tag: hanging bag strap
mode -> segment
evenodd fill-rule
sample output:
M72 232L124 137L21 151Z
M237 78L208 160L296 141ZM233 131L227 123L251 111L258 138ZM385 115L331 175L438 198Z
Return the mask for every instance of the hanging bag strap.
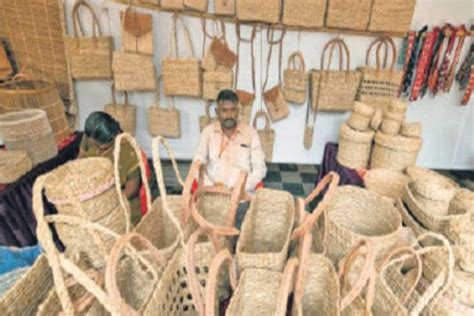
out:
M80 0L75 3L72 10L73 26L74 37L77 38L80 36L85 36L85 34L81 23L79 11L80 7L82 6L89 10L92 16L91 24L92 24L93 39L96 40L98 36L102 36L99 20L92 7L84 0ZM76 42L79 44L79 41Z
M156 92L156 107L161 108L161 89L160 84L161 86L163 79L161 74L157 79ZM168 109L173 110L177 109L176 108L175 106L173 97L167 97L169 106L168 105Z
M274 29L270 25L267 29L267 41L270 47L268 53L267 58L266 75L264 83L261 91L265 91L266 89L269 77L270 64L272 55L273 46L275 45L279 45L278 70L278 82L280 85L282 81L281 78L282 54L283 40L285 36L286 32L286 29L282 29L280 38L275 40L274 37Z
M207 30L207 20L204 16L201 20L203 35L203 40L202 57L204 57L206 52L206 39L210 39L211 41L215 39L217 39L223 42L223 43L227 43L226 40L226 36L224 22L222 21L219 23L215 20L213 20L214 30L214 35L210 34ZM220 29L219 31L219 26L220 24Z
M111 85L112 101L113 105L119 105L119 103L117 103L116 96L115 83L112 83ZM123 91L125 97L123 106L124 105L128 105L129 103L128 93L127 91Z
M288 69L291 69L296 70L301 73L303 73L306 71L305 62L303 54L299 51L298 51L291 54L288 59ZM297 66L297 62L299 62L299 66Z
M238 80L240 61L240 46L241 42L250 43L251 55L251 61L252 81L253 93L257 92L256 91L256 80L255 61L254 48L254 44L256 33L256 28L257 27L253 26L250 38L248 39L243 38L241 34L240 23L236 23L237 46L237 54L238 58L236 66L234 85L234 89L238 89Z
M270 123L270 119L266 111L262 110L260 110L256 112L253 120L253 126L257 131L257 123L259 118L264 118L265 120L264 131L267 132L271 130Z
M335 45L338 45L339 51L339 71L343 71L343 60L345 55L346 67L345 74L346 74L345 78L346 82L349 80L350 68L350 53L346 43L340 38L337 38L332 40L327 43L325 48L321 57L321 74L324 78L324 80L328 80L331 63ZM330 47L328 63L326 68L324 68L325 52L328 46Z
M178 43L178 33L177 29L178 25L178 20L181 24L185 37L185 41L192 58L195 58L195 52L193 47L189 30L182 19L182 17L175 12L172 16L172 30L170 48L169 54L169 58L174 58L179 59L180 57Z

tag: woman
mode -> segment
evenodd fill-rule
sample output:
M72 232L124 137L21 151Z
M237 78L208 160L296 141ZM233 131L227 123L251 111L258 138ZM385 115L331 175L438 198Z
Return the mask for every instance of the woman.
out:
M114 164L114 155L115 139L122 131L118 122L107 113L98 111L90 114L85 123L84 134L81 141L79 154L78 158L99 157L105 157L110 159ZM131 221L133 225L137 224L141 218L140 199L140 194L141 178L139 164L136 154L129 142L122 142L119 161L119 165L120 181L123 193L129 201L131 212Z

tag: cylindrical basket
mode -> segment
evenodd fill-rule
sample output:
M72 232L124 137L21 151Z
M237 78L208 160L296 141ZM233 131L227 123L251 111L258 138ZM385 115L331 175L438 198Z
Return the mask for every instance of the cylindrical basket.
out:
M422 140L419 138L409 138L398 135L388 135L379 131L375 135L374 139L375 143L372 150L370 169L389 169L399 171L404 171L406 167L416 164L417 157L422 145Z
M404 115L399 114L386 111L384 114L383 119L381 126L381 131L386 134L393 135L397 135L401 132L400 131L404 117Z
M370 126L372 130L377 131L382 123L383 117L383 111L380 109L376 109L373 116L371 121L370 122Z
M353 129L345 123L341 125L339 139L339 145L336 160L342 165L354 169L363 168L367 168L370 156L372 145L372 141L375 133L371 130L361 132Z
M419 138L421 138L422 130L422 124L418 122L414 122L410 123L404 122L402 125L401 130L401 134L406 137Z
M4 184L11 183L15 182L22 176L32 169L32 163L31 159L25 151L0 151L0 183Z
M354 107L348 122L349 126L356 130L363 131L367 130L374 114L374 108L369 105L357 101L354 103Z
M373 169L368 171L364 179L364 183L366 188L379 194L390 198L395 200L401 198L405 184L409 182L410 178L401 172L392 170L380 169Z
M388 106L388 111L390 112L399 114L405 116L406 112L408 108L408 103L398 99L394 99L392 100L391 100Z

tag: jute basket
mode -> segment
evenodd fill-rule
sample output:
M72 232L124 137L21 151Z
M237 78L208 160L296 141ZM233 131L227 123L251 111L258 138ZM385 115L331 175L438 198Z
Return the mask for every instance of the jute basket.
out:
M370 163L370 169L388 169L402 171L407 167L416 164L417 157L422 145L422 140L419 138L408 138L398 135L388 135L379 131L375 135L374 139L375 143L373 147Z
M350 70L350 53L346 43L341 39L338 38L330 40L325 46L321 58L320 69L311 71L312 106L314 111L347 111L353 108L361 78L360 72L354 70ZM339 70L330 70L333 53L335 48L339 48ZM329 57L327 65L325 65L325 58L328 51ZM345 57L345 69L343 69L343 54Z
M377 131L379 128L382 122L383 118L383 114L382 110L378 109L376 109L372 118L370 122L370 127L372 130Z
M422 134L422 124L418 122L414 122L408 123L409 122L404 122L401 127L401 134L406 137L419 138L421 138Z
M121 21L121 46L123 51L146 55L153 55L154 48L153 41L153 17L151 14L139 13L130 5L124 11L120 13Z
M368 27L369 30L383 32L399 32L403 33L408 31L410 28L413 15L416 3L416 0L397 0L388 2L381 0L374 0L372 4L371 15Z
M360 131L366 131L371 123L373 116L375 111L373 107L367 104L360 102L354 102L354 103L351 115L347 122L348 125L353 129Z
M208 0L184 0L184 6L189 9L200 12L206 12L208 8Z
M236 90L235 93L237 94L239 101L239 114L238 118L239 122L246 123L244 124L250 125L252 113L253 104L255 99L255 94L253 93L249 93L245 91L241 90Z
M267 113L263 111L258 111L255 115L253 121L253 127L256 129L259 136L260 142L265 155L265 161L269 162L272 161L273 153L273 149L275 138L275 131L271 128L270 124L270 119ZM257 129L257 120L263 117L265 120L265 125L263 129Z
M112 72L111 65L113 46L113 40L111 36L102 36L99 21L91 6L87 2L83 1L74 3L71 15L73 20L73 36L69 36L65 38L65 45L72 77L76 79L107 79L112 78ZM88 9L92 16L92 27L93 33L92 37L85 37L81 23L79 10L82 6Z
M182 20L178 15L174 14L173 17L173 26L171 38L170 52L168 56L162 60L162 70L164 93L168 96L183 96L200 97L202 92L201 70L200 61L196 58L188 29ZM177 36L177 23L178 19L181 22L185 36L185 41L192 56L188 58L183 58L179 56Z
M213 71L208 70L203 72L203 85L202 98L205 100L216 100L218 95L221 90L226 89L232 89L233 85L233 75L232 70L228 69L224 67L220 67Z
M283 88L283 94L286 101L301 104L305 102L307 93L308 85L308 74L305 69L304 57L302 53L298 51L290 55L288 59L288 68L284 71ZM299 67L297 67L297 61L299 61Z
M104 106L104 111L110 115L119 123L122 130L132 135L135 135L136 127L136 115L137 109L136 105L129 103L128 98L128 93L124 91L125 99L123 104L117 103L115 95L115 85L113 84L111 85L112 99L112 103Z
M324 19L326 8L327 0L319 0L315 1L309 0L285 0L283 7L283 16L282 18L283 24L291 26L312 27L322 27L324 24Z
M184 4L183 0L160 0L160 5L163 9L172 10L176 11L184 9Z
M396 135L400 134L402 123L404 119L404 115L399 114L387 111L386 111L383 116L383 120L381 126L381 131L386 134L392 135Z
M368 164L372 147L372 141L374 137L374 132L370 130L362 132L353 129L343 122L340 129L339 144L336 160L342 165L353 169L366 168Z
M211 113L210 108L212 104L212 102L211 101L207 101L205 107L205 115L199 117L199 123L200 131L202 132L206 126L207 126L216 122L217 122L217 118L215 117L211 117Z
M356 2L344 0L330 0L327 5L326 20L326 26L328 27L341 29L362 30L366 30L368 25L371 9L372 0L361 0Z
M453 197L450 201L448 209L448 214L457 214L467 212L471 213L472 219L474 222L474 193L467 189L460 189L456 191Z
M395 99L391 101L388 106L388 111L390 112L399 114L405 116L406 113L408 108L408 102L403 101L398 99Z
M161 95L161 90L160 86L161 80L161 76L158 80L157 85L156 91L157 91L156 103L148 109L148 114L147 118L148 122L148 130L150 135L155 136L161 136L169 138L180 138L181 134L181 130L180 111L175 107L174 102L172 96L168 101L169 107L161 107L161 101L160 103Z
M290 240L290 236L294 221L295 213L295 208L292 196L286 192L267 189L260 189L256 193L251 202L250 207L243 222L242 227L241 235L238 241L236 251L238 267L240 271L250 268L259 268L282 272L287 259Z
M5 184L16 182L17 180L32 169L32 162L26 151L5 151L1 150L0 153L0 183Z
M127 52L115 51L113 54L112 68L114 77L114 81L117 91L154 91L156 88L156 74L152 56Z
M50 125L47 118L46 111L29 109L20 111L7 113L0 116L0 134L5 145L8 150L21 150L27 151L34 165L41 163L56 156L58 152L58 148L55 142Z
M215 14L220 15L226 15L231 16L235 15L236 0L214 0L214 8Z
M399 212L402 218L403 224L408 227L412 230L416 237L418 237L424 234L428 233L429 230L422 226L417 220L405 206L401 198L396 201L395 205ZM436 245L437 241L433 239L427 238L419 242L423 245Z
M282 4L281 0L237 0L236 7L236 15L238 20L245 21L259 22L270 23L274 24L279 22Z
M397 171L382 169L373 169L368 171L364 179L364 183L366 188L379 194L390 198L396 200L402 197L402 194L405 186L410 180L410 178L401 172Z

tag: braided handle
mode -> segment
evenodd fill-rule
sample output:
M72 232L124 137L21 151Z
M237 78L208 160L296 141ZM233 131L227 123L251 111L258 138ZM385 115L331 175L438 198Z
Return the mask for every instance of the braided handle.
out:
M303 54L299 51L298 51L291 54L288 59L288 68L292 68L291 67L292 64L293 69L297 70L296 64L296 60L299 60L300 64L299 68L299 72L304 73L305 71L305 63Z
M92 16L92 24L93 36L94 40L97 36L96 33L96 29L98 32L98 36L101 36L102 32L101 31L99 20L92 7L84 0L78 0L74 5L72 9L73 27L74 37L78 37L78 33L82 36L86 35L85 34L80 21L79 9L82 5L83 6L89 10ZM78 32L78 24L79 28L80 32Z

